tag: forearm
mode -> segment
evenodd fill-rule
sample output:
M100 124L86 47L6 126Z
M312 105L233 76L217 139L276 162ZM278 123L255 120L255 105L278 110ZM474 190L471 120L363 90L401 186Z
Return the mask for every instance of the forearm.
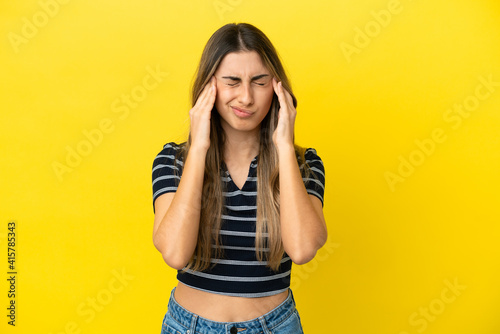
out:
M282 239L285 250L294 263L301 264L310 261L315 255L317 251L326 241L327 236L326 225L322 217L316 211L304 185L301 173L297 162L293 145L279 149L280 216Z
M155 232L154 239L155 246L162 254L166 262L172 267L179 269L185 266L193 254L197 241L199 227L203 184L206 152L192 148L189 152L183 167L183 173L176 192L168 209Z

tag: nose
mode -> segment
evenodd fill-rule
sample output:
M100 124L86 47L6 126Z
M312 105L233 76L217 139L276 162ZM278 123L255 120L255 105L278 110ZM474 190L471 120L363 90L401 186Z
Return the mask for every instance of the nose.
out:
M240 86L238 97L238 102L242 105L249 105L253 104L253 93L252 89L251 84L246 83L242 83Z

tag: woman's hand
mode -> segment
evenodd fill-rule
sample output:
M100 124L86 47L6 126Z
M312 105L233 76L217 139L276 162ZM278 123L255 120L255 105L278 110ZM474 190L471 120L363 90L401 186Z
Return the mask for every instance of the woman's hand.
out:
M275 92L279 99L280 107L278 114L278 124L273 134L273 141L279 152L280 147L293 147L294 131L294 126L296 115L296 110L293 104L293 100L290 93L283 88L281 82L277 82L276 78L273 78L273 87Z
M216 93L216 79L214 75L206 85L197 100L193 108L189 112L191 124L191 146L208 152L210 145L210 126L211 112L215 103Z

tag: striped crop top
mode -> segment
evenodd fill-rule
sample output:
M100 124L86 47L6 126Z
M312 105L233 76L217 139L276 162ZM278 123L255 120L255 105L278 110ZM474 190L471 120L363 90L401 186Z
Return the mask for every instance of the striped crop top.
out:
M177 279L188 286L200 290L223 295L246 297L259 297L273 295L287 290L290 285L292 260L285 252L279 269L276 273L267 267L265 262L259 262L256 257L255 245L257 180L257 169L258 155L251 162L246 182L240 190L234 183L225 165L221 166L221 177L224 185L223 194L225 198L225 211L222 216L222 223L220 232L224 258L211 260L215 265L204 272L188 270L184 272L178 270ZM165 193L175 192L182 176L183 161L174 158L182 145L169 141L155 157L152 168L153 208L156 198ZM307 192L319 198L324 204L325 172L322 161L313 148L308 148L305 152L306 161L316 177L303 178ZM179 177L173 173L177 169Z

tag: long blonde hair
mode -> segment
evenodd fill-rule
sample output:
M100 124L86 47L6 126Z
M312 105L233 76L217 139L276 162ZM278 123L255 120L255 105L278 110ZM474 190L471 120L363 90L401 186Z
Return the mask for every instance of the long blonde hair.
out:
M281 238L280 219L279 170L277 150L272 140L272 136L278 121L279 100L274 93L269 112L263 120L260 129L260 143L257 170L257 213L255 246L256 250L256 256L259 261L267 261L267 266L277 272L284 253L284 248ZM221 125L219 114L214 106L211 116L210 145L206 156L199 229L197 244L193 255L185 269L190 269L200 271L206 270L211 264L211 258L219 258L223 256L219 231L221 227L221 217L225 208L223 200L224 184L221 180L221 164L224 159L224 151L225 135ZM294 108L298 105L289 82L276 50L269 40L258 28L246 23L238 24L227 24L220 28L211 36L204 49L196 72L192 89L191 103L193 107L203 89L215 72L225 55L232 52L255 51L260 55L264 64L271 73L292 96ZM304 148L294 144L298 162L304 165L305 178L309 176L310 172L304 156ZM179 152L185 162L191 143L191 132L183 148ZM263 238L265 233L269 234L267 238ZM268 252L264 252L264 248L268 248Z

